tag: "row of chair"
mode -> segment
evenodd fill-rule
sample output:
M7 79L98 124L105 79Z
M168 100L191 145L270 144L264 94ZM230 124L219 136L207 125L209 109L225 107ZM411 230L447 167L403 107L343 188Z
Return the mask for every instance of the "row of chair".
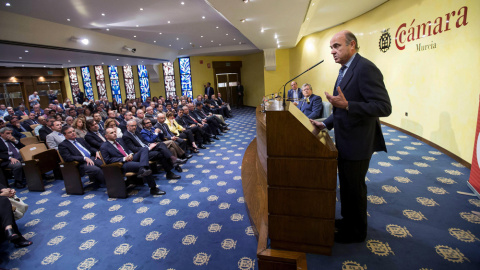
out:
M66 193L74 195L84 195L84 187L81 179L81 175L78 168L79 162L65 162L56 149L47 149L45 144L37 141L36 143L28 144L19 151L23 159L22 164L29 191L45 191L43 175L49 171L53 171L56 180L63 179L65 185ZM143 185L142 181L136 177L136 173L128 173L124 174L122 171L122 163L118 163L106 164L101 155L100 156L103 164L101 167L106 180L107 193L110 198L127 198L127 188L130 184L139 185ZM0 171L0 182L7 183L7 177L4 172L8 174L11 169L5 168ZM150 162L153 173L158 173L157 162Z

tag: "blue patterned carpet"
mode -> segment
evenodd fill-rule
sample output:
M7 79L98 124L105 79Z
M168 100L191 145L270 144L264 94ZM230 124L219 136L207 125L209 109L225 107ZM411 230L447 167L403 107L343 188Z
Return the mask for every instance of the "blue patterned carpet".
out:
M240 264L245 270L256 268L256 242L245 207L241 182L241 165L244 151L255 135L255 115L252 107L234 111L234 118L228 119L231 129L227 134L191 159L183 167L182 180L166 181L164 175L158 175L157 184L168 193L164 196L152 197L147 186L134 188L127 199L109 199L104 188L89 190L82 196L65 194L63 181L49 182L45 192L16 191L31 206L23 218L17 222L22 233L35 243L27 248L17 249L7 242L0 244L0 267L23 269L157 269L238 269Z
M178 181L168 181L162 176L157 176L157 184L168 193L164 196L151 197L147 186L134 188L128 199L109 200L105 188L88 190L84 196L65 195L63 181L48 182L47 192L39 193L19 190L19 194L30 206L29 212L18 223L21 230L35 244L20 250L5 242L0 244L0 267L22 269L200 269L256 269L256 241L248 219L243 198L240 168L244 151L255 135L255 112L252 107L234 111L235 118L229 119L231 130L226 135L190 160L183 168L182 179ZM389 153L379 153L373 156L367 178L369 201L369 228L367 242L347 245L336 244L333 248L333 256L307 255L308 269L369 269L480 269L480 218L470 211L480 211L479 198L458 194L457 191L471 192L466 185L470 171L447 156L423 143L389 127L383 127ZM339 216L340 203L336 203Z
M458 194L457 191L472 193L466 184L469 178L470 170L428 145L389 127L382 126L389 153L379 152L373 156L367 176L369 225L366 243L352 244L335 244L332 257L308 254L307 259L309 270L322 269L354 269L358 270L409 269L480 269L480 217L470 211L480 211L480 200L476 197ZM336 216L340 218L340 203L337 202Z

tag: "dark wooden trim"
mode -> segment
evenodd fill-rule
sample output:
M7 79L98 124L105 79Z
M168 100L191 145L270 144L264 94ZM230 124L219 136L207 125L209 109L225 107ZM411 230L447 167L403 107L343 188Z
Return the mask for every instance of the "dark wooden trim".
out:
M456 155L444 148L430 141L411 132L391 124L387 123L383 121L380 121L381 123L382 124L400 131L423 142L430 146L431 146L445 154L469 169L471 169L471 163L468 162Z

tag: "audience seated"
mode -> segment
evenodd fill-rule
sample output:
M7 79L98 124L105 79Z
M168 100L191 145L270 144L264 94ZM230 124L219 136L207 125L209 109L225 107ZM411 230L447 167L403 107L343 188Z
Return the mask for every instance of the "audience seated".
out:
M26 247L32 244L32 242L25 239L20 232L18 227L15 221L14 215L12 209L12 205L9 198L15 196L16 192L14 189L11 189L0 184L0 221L1 227L5 234L0 234L0 242L7 240L14 244L16 248Z
M116 134L116 130L110 128L105 131L105 136L107 140L100 148L101 153L106 163L109 164L117 162L123 163L122 168L124 172L132 172L137 173L137 177L143 178L150 188L150 193L153 195L163 195L167 193L157 188L154 178L151 175L152 172L149 168L149 147L141 147L139 151L135 151L135 155L126 145L121 138L117 140Z
M15 187L20 189L25 187L24 172L23 173L22 162L23 160L20 154L19 149L23 148L24 146L19 140L12 136L12 129L8 127L2 127L0 130L0 159L2 159L0 166L2 169L7 168L11 169L14 177L15 183Z
M59 144L65 140L65 136L64 135L61 131L62 129L62 125L61 121L55 121L51 127L52 131L51 133L47 135L46 139L46 143L49 149L58 149Z
M39 133L40 141L46 142L46 136L52 132L54 131L51 128L56 120L54 117L49 117L47 122L40 128Z
M99 126L97 122L94 120L87 120L86 125L88 131L84 138L89 145L97 151L100 149L101 144L103 144L106 140L106 139L99 130Z

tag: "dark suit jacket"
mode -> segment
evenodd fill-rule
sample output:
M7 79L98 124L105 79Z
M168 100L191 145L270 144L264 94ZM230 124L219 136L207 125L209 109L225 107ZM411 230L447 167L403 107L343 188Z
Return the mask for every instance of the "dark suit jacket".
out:
M310 119L316 119L321 117L323 112L323 105L321 97L313 94L309 97L309 103L307 103L306 99L305 101L301 101L297 102L299 103L297 107Z
M43 126L43 127L39 129L39 134L40 140L46 142L46 136L52 132L52 130L46 126Z
M126 146L135 153L139 152L142 148L142 147L140 144L133 136L130 132L126 131L127 132L123 133L123 137L122 138ZM149 143L143 139L143 138L140 132L136 131L135 134L144 144L149 145Z
M24 121L20 124L28 131L33 131L33 129L31 129L30 125L34 125L33 121L29 119L28 119Z
M2 167L6 166L10 163L8 151L8 147L1 138L0 141L0 159L2 159L3 160L1 164L0 165ZM12 142L18 150L19 150L25 146L17 139L17 142L19 143L16 144Z
M293 99L294 90L292 89L291 89L289 90L288 91L287 96L287 100L291 101L295 101ZM298 91L298 98L301 99L304 97L303 94L302 89L299 88Z
M335 128L335 141L338 151L340 157L349 160L358 160L369 159L374 151L387 151L379 120L379 117L384 117L390 115L392 109L389 97L383 81L383 76L379 69L371 62L357 54L347 70L339 86L348 102L349 111L334 107L333 112L324 122L328 129ZM336 88L333 95L338 95Z
M241 84L237 86L237 95L242 96L244 95L244 89L243 84L242 86Z
M189 116L184 114L182 117L183 122L187 125L185 126L181 124L181 125L185 127L185 128L188 127L193 124L197 125L199 123L195 123ZM179 124L181 123L177 121ZM195 118L194 116L193 118Z
M65 140L58 145L58 150L60 154L65 162L71 162L76 161L80 163L81 164L85 163L84 158L84 157L80 151L69 141ZM84 139L80 138L76 138L76 141L82 145L83 147L89 151L91 156L94 159L97 150L91 147Z
M211 87L206 87L205 90L205 95L206 93L209 99L210 99L213 94L214 96L214 89Z
M98 151L100 148L101 144L102 144L105 142L99 138L96 134L90 131L85 135L85 138L84 138L87 143L96 150ZM104 138L106 139L105 136Z
M123 159L124 157L117 148L107 141L107 142L103 144L100 148L101 153L106 163L109 164L117 162L122 162L123 164ZM117 138L117 142L122 146L124 150L127 154L131 154L132 152L127 146L122 139L123 138Z
M185 121L183 117L181 117L177 116L175 119L176 122L180 125L186 129L190 128L188 123Z
M23 117L24 115L28 116L29 112L26 110L22 112L21 110L17 110L15 113L15 115L19 117L20 120L22 115Z

